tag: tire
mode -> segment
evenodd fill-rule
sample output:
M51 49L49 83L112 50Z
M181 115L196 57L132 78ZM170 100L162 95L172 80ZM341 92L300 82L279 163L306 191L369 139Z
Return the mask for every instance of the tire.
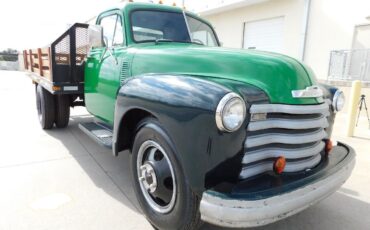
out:
M131 165L133 183L137 198L143 212L150 223L157 229L179 229L183 230L198 229L202 223L200 219L199 205L200 201L199 197L193 192L188 184L182 169L166 133L157 120L151 118L147 118L139 124L132 148ZM153 185L153 181L155 181L156 187L153 191L151 186L147 189L149 184ZM150 169L154 169L154 178L152 175Z
M56 104L55 113L56 111L55 118L55 124L57 128L64 128L68 126L70 115L70 100L69 96L65 95L60 95L56 96Z
M39 85L37 85L36 92L36 103L39 121L42 128L43 129L52 129L54 124L55 114L55 103L54 96L45 89Z

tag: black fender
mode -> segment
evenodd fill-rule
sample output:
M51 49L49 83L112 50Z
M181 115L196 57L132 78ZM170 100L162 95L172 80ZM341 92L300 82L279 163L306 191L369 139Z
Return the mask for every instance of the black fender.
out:
M151 74L131 78L126 81L120 89L117 96L115 115L113 141L113 151L116 155L120 151L124 150L119 143L125 138L133 138L119 132L120 127L124 126L123 122L125 115L134 110L143 111L158 120L168 136L186 177L194 192L200 195L205 189L228 179L237 180L241 167L241 158L243 154L248 117L242 127L237 131L230 133L220 132L216 125L215 118L216 107L223 96L232 91L240 94L247 103L247 98L256 101L266 101L267 97L262 91L254 87L235 81L192 76Z

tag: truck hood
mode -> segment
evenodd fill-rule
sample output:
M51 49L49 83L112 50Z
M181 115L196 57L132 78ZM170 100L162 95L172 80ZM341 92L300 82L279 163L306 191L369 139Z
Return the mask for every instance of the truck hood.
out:
M233 80L256 86L265 92L269 97L271 103L288 104L315 104L320 103L320 99L314 98L293 98L291 91L305 88L317 84L315 78L310 70L306 68L297 60L281 54L251 50L232 49L216 47L211 47L189 44L167 43L161 43L156 45L150 44L143 44L130 49L134 54L131 71L132 76L136 76L149 73L179 74L196 76L214 79L220 83L224 79Z

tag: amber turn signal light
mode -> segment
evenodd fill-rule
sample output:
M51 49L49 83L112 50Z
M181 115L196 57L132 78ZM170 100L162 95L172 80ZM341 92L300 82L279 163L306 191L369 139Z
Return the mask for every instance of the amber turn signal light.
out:
M275 160L274 165L274 169L275 173L280 174L284 171L286 165L286 161L285 157L281 156L282 157L279 157Z
M327 141L326 139L325 152L327 155L328 155L333 148L333 143L329 138Z
M55 91L60 91L61 89L61 87L59 86L52 86L52 90Z

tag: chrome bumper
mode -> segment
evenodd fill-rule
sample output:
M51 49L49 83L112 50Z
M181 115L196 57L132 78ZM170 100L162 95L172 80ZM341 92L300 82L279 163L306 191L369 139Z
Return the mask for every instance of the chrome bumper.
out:
M352 149L348 147L350 151L340 164L336 165L337 170L333 173L305 185L295 190L275 196L270 197L265 199L255 200L231 199L216 192L208 190L203 194L200 206L201 217L203 221L216 225L227 227L252 227L265 225L285 218L295 214L311 206L335 192L350 176L355 164L355 155Z

